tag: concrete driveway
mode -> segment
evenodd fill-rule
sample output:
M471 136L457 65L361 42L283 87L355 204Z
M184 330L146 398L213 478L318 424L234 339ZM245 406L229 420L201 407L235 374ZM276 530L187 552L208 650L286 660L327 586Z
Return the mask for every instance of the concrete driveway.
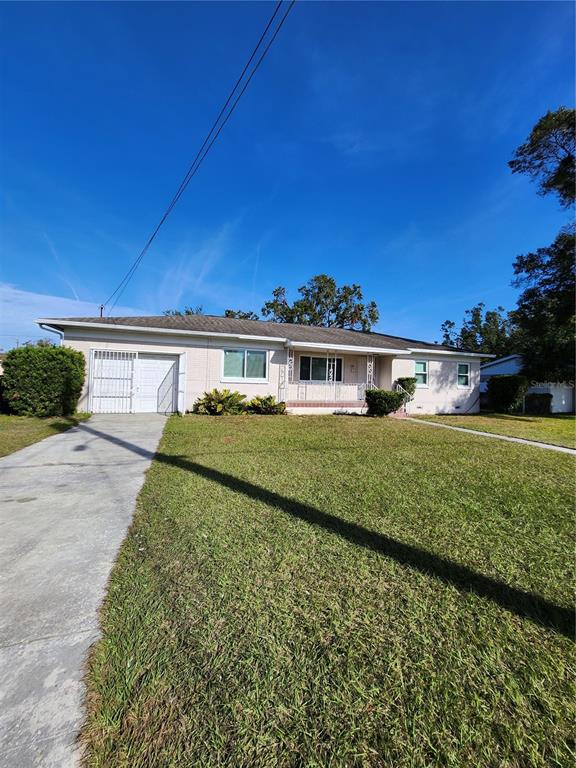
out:
M116 554L129 526L137 496L165 425L165 417L154 414L138 415L97 415L82 425L0 459L0 767L5 768L67 768L78 763L77 735L83 718L82 668L89 647L99 635L97 613ZM129 450L122 441L132 444Z

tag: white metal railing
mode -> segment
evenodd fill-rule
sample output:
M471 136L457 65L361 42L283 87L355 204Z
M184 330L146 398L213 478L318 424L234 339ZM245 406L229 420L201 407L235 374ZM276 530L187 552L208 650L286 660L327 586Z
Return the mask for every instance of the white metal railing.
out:
M397 382L394 382L393 387L394 391L402 393L404 397L402 408L404 412L407 412L407 407L409 402L410 402L414 399L414 395L410 393L401 385Z
M364 401L365 397L366 383L349 383L334 382L330 383L314 382L295 382L287 385L287 401L325 402Z

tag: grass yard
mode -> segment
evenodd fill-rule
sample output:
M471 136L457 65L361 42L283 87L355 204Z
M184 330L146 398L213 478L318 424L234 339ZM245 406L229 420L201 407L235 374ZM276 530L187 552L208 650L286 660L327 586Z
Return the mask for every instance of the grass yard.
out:
M576 417L568 414L562 414L547 416L513 415L499 414L482 414L480 415L467 415L429 416L415 417L430 421L508 436L528 439L572 448L576 448Z
M70 417L54 417L44 418L8 415L0 415L0 457L7 455L52 435L60 433L88 418L90 414L77 414Z
M103 636L92 651L87 672L87 720L82 734L88 766L240 768L457 767L492 768L566 767L573 765L575 701L572 598L574 457L396 420L346 417L188 417L170 419L138 502L135 519L117 560L101 615Z

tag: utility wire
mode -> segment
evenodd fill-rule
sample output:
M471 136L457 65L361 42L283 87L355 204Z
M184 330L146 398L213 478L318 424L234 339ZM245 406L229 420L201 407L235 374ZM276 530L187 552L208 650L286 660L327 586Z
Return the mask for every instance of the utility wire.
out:
M279 0L272 15L258 41L241 73L219 113L204 141L162 217L140 253L117 287L102 306L102 309L114 299L108 312L112 311L150 247L156 236L196 173L234 111L256 72L262 63L296 1L290 0L287 8L276 27L264 49L240 90L234 99L236 93L268 33L284 1ZM233 97L234 101L226 113L228 107Z

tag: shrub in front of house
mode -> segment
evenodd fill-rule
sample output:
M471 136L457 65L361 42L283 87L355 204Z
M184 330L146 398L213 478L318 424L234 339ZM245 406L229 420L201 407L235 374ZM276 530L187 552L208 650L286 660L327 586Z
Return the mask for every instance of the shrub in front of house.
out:
M525 398L525 412L534 415L551 415L551 407L553 395L549 393L528 393Z
M529 385L527 378L522 375L494 375L488 380L487 387L488 402L491 410L502 413L509 413L520 410Z
M29 345L10 350L3 359L2 396L11 414L27 416L67 416L74 413L82 390L85 374L85 358L81 352L65 347Z
M392 391L381 389L372 389L366 391L365 397L368 408L367 415L372 416L384 416L394 412L401 408L404 402L404 394L400 392Z
M274 395L267 395L265 396L257 396L255 397L247 403L246 408L249 413L263 415L281 415L286 413L286 405L284 401L277 402Z
M214 388L211 392L206 392L195 401L193 408L193 412L198 414L218 416L221 415L237 415L245 412L246 406L244 402L246 396L236 391L232 391L228 389L219 390Z

